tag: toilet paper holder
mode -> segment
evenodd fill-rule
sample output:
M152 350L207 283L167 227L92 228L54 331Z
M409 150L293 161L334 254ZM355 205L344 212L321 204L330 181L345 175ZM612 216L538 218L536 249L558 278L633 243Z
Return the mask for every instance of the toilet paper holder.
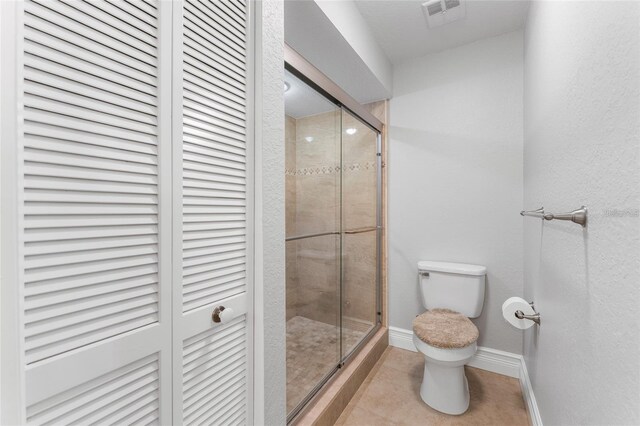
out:
M517 310L514 314L516 318L521 319L527 319L532 321L538 325L538 327L541 323L540 313L536 312L535 311L534 302L529 302L530 306L531 306L535 313L531 315L524 314L521 310Z

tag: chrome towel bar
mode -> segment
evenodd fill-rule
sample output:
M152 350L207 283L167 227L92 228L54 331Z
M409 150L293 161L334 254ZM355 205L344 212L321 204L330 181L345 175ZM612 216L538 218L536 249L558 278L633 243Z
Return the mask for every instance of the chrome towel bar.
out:
M539 209L528 211L521 211L520 214L522 216L530 216L539 218L543 218L544 214L544 207L537 208Z
M580 208L567 213L556 214L550 213L545 213L543 207L535 210L527 211L521 211L520 214L522 216L528 216L540 218L550 221L551 220L561 220L570 221L576 223L580 225L585 229L587 225L587 220L588 216L586 207L584 205Z

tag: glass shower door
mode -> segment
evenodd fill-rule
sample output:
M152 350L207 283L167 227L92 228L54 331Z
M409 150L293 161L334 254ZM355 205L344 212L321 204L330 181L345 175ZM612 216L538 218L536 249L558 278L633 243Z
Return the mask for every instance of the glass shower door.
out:
M341 266L340 203L341 109L290 72L285 71L285 155L286 223L286 376L287 412L290 418L337 368L340 362L340 274Z
M298 74L285 69L285 155L286 219L286 288L287 414L290 421L338 369L345 360L377 327L379 316L379 199L380 188L379 171L379 133L338 105L338 101L327 97Z
M341 320L342 324L342 357L348 356L378 324L379 232L379 145L379 134L343 108L342 115L342 255Z

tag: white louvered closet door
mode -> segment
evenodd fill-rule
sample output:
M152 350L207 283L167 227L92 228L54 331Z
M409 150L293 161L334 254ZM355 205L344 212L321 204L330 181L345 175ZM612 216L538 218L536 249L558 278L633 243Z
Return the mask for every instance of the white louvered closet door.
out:
M21 351L26 421L36 424L142 424L171 422L171 50L171 4L152 0L27 0L17 5L18 53L18 130L19 210L20 308L23 334Z
M174 186L174 242L174 324L174 424L223 425L248 423L251 414L249 390L251 386L249 346L251 326L248 317L248 289L250 241L250 189L248 172L250 160L249 113L250 76L249 51L249 0L186 0L174 3L174 169L181 174ZM212 321L212 311L219 306L225 306L227 315L233 311L228 320L217 324Z

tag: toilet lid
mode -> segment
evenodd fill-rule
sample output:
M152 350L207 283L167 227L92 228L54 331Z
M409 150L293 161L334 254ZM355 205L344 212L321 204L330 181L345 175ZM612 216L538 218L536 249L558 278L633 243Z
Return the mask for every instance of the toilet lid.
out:
M432 346L444 349L462 348L471 345L478 339L479 335L477 327L465 316L453 310L436 308L426 312L416 317L413 322L413 330L416 336L424 342Z

